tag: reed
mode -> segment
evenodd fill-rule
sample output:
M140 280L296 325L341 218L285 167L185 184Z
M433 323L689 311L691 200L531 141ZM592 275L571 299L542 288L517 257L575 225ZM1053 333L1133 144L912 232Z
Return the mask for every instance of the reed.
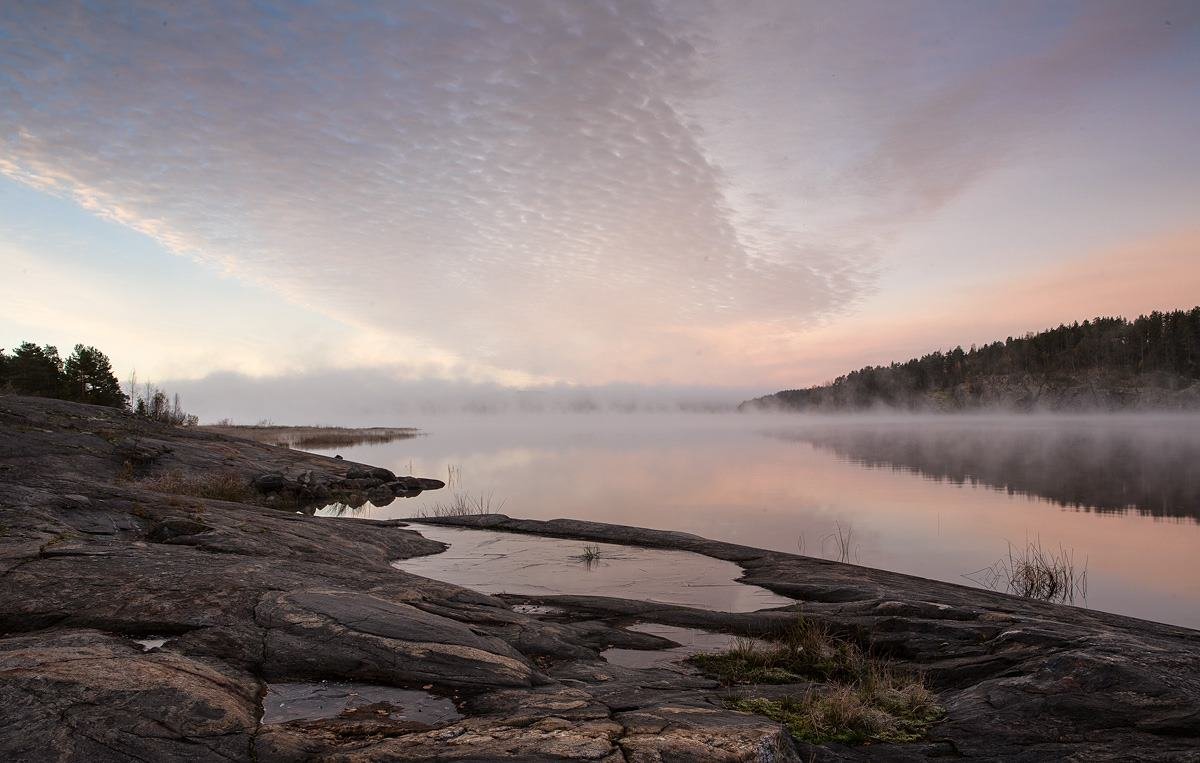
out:
M588 564L594 563L603 557L599 546L591 545L583 546L583 551L579 556L575 557Z
M987 567L964 575L967 579L991 590L1001 590L1025 598L1074 605L1076 601L1087 602L1088 562L1086 556L1081 563L1076 561L1074 550L1059 546L1058 550L1043 547L1039 538L1026 541L1023 547L1014 547L1010 541L1006 555Z
M832 549L832 558L836 561L843 563L857 562L859 560L858 545L855 541L853 528L848 524L844 529L839 522L835 522L836 531L823 537L821 543L822 554L827 555L827 549Z
M418 517L425 518L438 518L492 514L499 513L502 509L505 501L501 500L498 504L494 504L493 492L481 493L477 496L461 491L452 492L450 499L443 501L439 500L418 511Z

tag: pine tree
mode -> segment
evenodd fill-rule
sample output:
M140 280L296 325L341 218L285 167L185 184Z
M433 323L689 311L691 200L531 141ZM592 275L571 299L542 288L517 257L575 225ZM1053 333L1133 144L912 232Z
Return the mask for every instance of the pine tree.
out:
M14 356L7 361L7 381L16 393L52 397L58 397L62 391L62 364L57 348L50 345L41 347L29 342L24 342L14 350Z
M126 406L127 400L113 371L109 358L102 352L94 347L77 344L64 366L63 372L65 397L71 400L105 406L122 408Z

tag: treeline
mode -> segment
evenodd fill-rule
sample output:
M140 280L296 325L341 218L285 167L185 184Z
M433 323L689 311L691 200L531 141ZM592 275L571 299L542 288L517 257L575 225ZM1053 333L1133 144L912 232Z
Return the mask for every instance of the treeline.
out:
M55 346L23 342L9 354L0 348L0 391L61 399L127 410L146 418L177 426L191 426L197 424L198 418L184 411L178 395L171 396L165 391L151 384L139 385L135 375L131 375L128 393L124 392L113 371L110 359L96 347L77 344L69 357L64 362Z
M1024 394L1026 399L1011 401L1028 403L1043 390L1062 391L1086 382L1096 394L1114 392L1096 387L1140 378L1155 387L1170 389L1200 381L1200 306L1187 311L1155 312L1130 320L1119 317L1100 317L964 350L961 346L947 352L940 351L889 366L871 366L846 374L825 385L784 391L742 404L746 407L764 407L858 409L883 405L910 408L956 407L990 397L993 402Z

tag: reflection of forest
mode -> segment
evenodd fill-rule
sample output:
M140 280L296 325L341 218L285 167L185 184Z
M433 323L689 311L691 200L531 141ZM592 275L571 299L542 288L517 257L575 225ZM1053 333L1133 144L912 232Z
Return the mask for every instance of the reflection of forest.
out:
M1133 509L1145 516L1200 519L1200 427L1165 420L1155 423L1073 421L1050 424L1034 419L1027 422L996 422L849 423L779 433L785 439L804 441L871 468L889 467L918 473L933 480L986 485L999 490L1043 497L1059 504L1087 511L1124 513Z

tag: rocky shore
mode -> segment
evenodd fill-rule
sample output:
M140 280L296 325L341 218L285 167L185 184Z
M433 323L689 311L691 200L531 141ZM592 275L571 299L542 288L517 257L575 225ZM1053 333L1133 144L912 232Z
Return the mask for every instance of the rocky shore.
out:
M318 517L307 513L317 502L393 496L439 484L359 464L204 431L165 428L109 409L50 400L0 395L0 759L25 761L544 760L634 761L915 759L935 756L1004 760L1200 760L1200 632L849 565L707 540L686 534L567 520L540 522L490 515L422 521L693 552L739 564L745 580L798 602L775 610L732 614L628 599L579 596L491 596L399 571L391 563L444 549L402 522ZM673 643L627 627L638 622L756 635L794 619L796 608L870 651L923 675L945 713L918 742L859 746L803 743L766 717L729 708L733 689L697 672L623 668L600 658L606 648L656 649Z

